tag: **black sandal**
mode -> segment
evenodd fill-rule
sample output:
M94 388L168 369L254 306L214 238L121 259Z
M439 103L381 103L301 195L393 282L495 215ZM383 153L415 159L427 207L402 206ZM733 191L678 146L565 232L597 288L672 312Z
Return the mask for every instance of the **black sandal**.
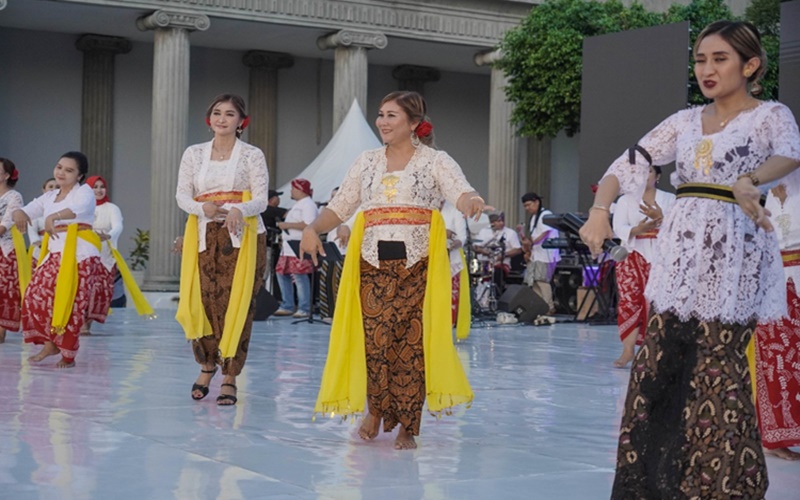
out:
M232 406L236 404L238 400L236 395L225 394L221 394L216 398L217 406ZM237 388L236 385L228 383L223 383L220 387L228 386L233 388L236 392ZM222 404L226 401L231 401L231 404Z
M209 385L202 385L195 383L192 386L191 395L192 399L196 401L202 400L208 395L209 389ZM217 366L212 370L202 370L201 368L201 373L211 373L213 378L217 371ZM202 397L195 397L194 392L199 391L202 393Z

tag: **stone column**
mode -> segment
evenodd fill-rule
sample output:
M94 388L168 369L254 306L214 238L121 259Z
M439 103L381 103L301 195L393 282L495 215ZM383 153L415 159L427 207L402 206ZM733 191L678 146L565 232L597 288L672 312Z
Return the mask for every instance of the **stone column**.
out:
M424 87L426 82L435 82L440 80L441 74L438 69L428 67L411 65L399 65L394 68L391 75L400 82L400 90L414 91L424 96Z
M270 186L275 187L277 168L277 118L278 96L278 69L293 67L294 59L290 54L262 51L248 51L243 58L243 63L250 68L249 96L248 113L251 118L248 134L248 142L258 147L264 152L269 170Z
M180 262L178 257L170 252L174 238L182 233L185 216L177 206L175 199L178 171L182 154L187 145L190 54L189 32L196 30L207 30L211 24L207 16L160 10L136 20L140 30L154 30L154 52L151 142L151 198L150 255L145 277L144 289L152 291L162 290L169 291L177 290L179 282Z
M4 10L7 5L7 0L0 0L0 10Z
M76 48L84 53L83 68L81 135L81 151L89 158L90 174L102 175L111 187L113 180L113 110L115 71L115 55L127 53L133 48L131 42L123 38L87 34L79 37L76 42Z
M357 101L362 110L366 113L367 99L368 65L367 50L375 48L384 49L389 42L383 33L370 31L360 31L345 29L319 38L316 43L321 50L335 49L333 129L334 134L352 105L353 100Z
M520 139L516 136L515 129L510 121L513 105L506 99L505 88L507 80L503 72L495 64L503 55L496 50L477 54L474 59L477 66L491 65L491 83L490 106L488 176L489 180L487 198L487 203L505 212L509 217L505 218L510 223L515 220L520 212L519 191L520 172L518 167L519 147Z

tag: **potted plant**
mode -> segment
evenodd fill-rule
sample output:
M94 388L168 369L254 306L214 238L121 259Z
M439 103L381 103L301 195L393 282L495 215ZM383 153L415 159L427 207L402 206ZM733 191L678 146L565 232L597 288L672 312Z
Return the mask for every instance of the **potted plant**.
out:
M149 257L149 243L150 237L149 230L143 230L136 227L136 235L131 238L134 242L135 246L129 255L128 261L130 265L130 270L140 287L144 277L144 273Z

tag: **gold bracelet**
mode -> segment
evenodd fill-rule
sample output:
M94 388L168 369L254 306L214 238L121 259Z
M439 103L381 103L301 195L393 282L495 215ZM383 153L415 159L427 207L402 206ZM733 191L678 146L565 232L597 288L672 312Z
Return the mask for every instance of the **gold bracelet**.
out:
M602 210L607 212L610 213L610 211L608 207L602 205L598 205L596 204L591 207L590 207L589 211L594 210L592 209Z
M743 178L749 178L754 186L758 186L760 183L760 181L755 171L754 171L746 173L742 174L741 174L737 177L737 181Z
M480 199L481 201L485 203L485 201L481 196L477 195L473 196L472 196L468 199L471 200L476 199Z

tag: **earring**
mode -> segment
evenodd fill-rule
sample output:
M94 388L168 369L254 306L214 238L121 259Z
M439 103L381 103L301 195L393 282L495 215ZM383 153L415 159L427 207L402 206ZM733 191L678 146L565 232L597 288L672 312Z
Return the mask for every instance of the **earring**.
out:
M420 139L419 138L415 132L412 132L411 135L411 140L412 146L416 148L419 147L420 143Z
M748 70L747 69L744 73L744 75L747 79L748 78L752 75L752 71Z
M241 126L236 129L237 133L237 134L241 135L243 131L243 129Z

